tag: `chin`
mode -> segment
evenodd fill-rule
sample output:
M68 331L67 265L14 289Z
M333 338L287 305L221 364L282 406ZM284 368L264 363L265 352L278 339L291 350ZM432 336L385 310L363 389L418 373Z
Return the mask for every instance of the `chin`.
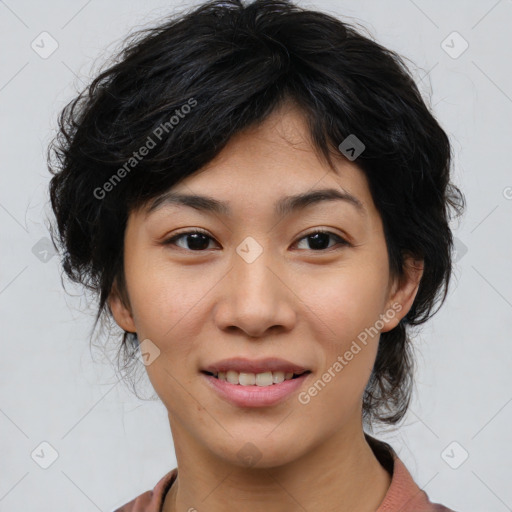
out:
M303 455L299 451L299 443L294 441L295 437L284 432L279 436L275 432L269 436L268 433L272 430L258 431L253 434L246 429L243 436L226 437L226 442L212 450L220 458L224 460L227 464L243 468L266 469L278 467L291 463Z

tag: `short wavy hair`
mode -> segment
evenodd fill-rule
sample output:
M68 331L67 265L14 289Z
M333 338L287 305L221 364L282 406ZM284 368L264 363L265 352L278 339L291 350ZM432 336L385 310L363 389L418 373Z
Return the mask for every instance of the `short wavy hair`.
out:
M395 328L382 334L374 367L363 397L363 420L371 426L375 421L393 425L404 417L411 399L414 361L411 350L410 328L425 322L437 311L446 298L452 270L453 237L449 224L453 213L461 215L466 204L462 192L450 181L451 147L448 138L426 104L403 57L372 40L355 27L328 14L301 8L286 0L258 0L245 6L240 0L221 0L204 3L186 12L171 16L155 27L138 30L124 40L122 48L108 65L59 113L59 131L48 147L48 166L52 176L49 188L57 232L50 231L55 248L62 252L63 269L69 278L98 295L96 319L113 316L107 300L115 283L125 304L129 304L123 268L123 239L129 212L157 199L165 191L212 160L236 133L261 122L285 101L292 101L304 113L312 142L331 167L333 154L341 155L339 144L352 133L366 145L356 163L366 176L375 205L381 214L392 276L404 277L404 256L411 254L424 261L424 271L412 308ZM118 354L133 360L137 333L123 332ZM150 136L153 144L145 157L134 162L134 153L149 143Z

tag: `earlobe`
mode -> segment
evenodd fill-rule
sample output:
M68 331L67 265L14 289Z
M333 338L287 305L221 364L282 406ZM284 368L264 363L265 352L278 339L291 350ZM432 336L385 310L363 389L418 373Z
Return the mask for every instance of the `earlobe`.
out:
M413 304L419 288L424 268L424 261L410 256L404 260L404 275L400 280L395 283L394 289L389 297L386 310L384 315L389 318L381 332L386 332L391 330L398 325L402 318L406 316ZM392 311L392 315L387 313Z
M118 290L117 284L115 282L112 287L111 292L107 300L108 305L115 320L119 327L126 331L135 333L136 329L131 311L127 305L125 305Z

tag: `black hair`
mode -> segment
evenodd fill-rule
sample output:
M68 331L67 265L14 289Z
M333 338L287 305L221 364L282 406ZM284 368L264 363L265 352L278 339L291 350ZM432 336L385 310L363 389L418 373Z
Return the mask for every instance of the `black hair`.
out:
M359 32L354 26L325 13L305 9L285 0L258 0L246 5L238 0L207 1L186 13L169 17L157 26L140 30L126 39L124 47L101 73L63 109L58 119L59 131L48 149L48 165L51 173L50 196L58 233L51 232L55 247L61 246L64 271L70 279L99 295L95 326L102 315L113 315L107 301L114 282L127 305L123 266L123 241L126 222L131 211L158 199L161 194L212 160L235 134L262 121L287 100L292 102L303 111L314 146L331 166L333 154L341 155L339 145L351 134L365 145L355 162L366 175L373 199L382 219L392 276L404 276L404 257L410 254L424 261L424 271L414 303L403 320L391 331L382 333L375 364L363 398L363 418L369 423L376 421L395 425L404 415L410 402L413 370L410 328L428 320L446 299L452 268L452 235L449 224L453 211L460 215L466 202L461 192L450 180L451 148L448 137L427 106L403 58ZM128 347L137 341L135 333L124 332L119 345L132 357ZM143 159L134 156L143 146L149 149Z

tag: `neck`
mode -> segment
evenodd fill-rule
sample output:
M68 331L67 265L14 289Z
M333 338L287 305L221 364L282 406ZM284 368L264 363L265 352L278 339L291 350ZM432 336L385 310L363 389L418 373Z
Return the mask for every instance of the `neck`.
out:
M268 468L242 468L214 457L192 441L186 432L172 424L178 464L178 476L164 499L163 512L173 512L189 510L216 512L235 510L242 512L303 512L307 510L321 510L327 512L375 512L383 500L391 481L391 477L378 460L366 439L362 427L338 432L309 453L287 465Z

